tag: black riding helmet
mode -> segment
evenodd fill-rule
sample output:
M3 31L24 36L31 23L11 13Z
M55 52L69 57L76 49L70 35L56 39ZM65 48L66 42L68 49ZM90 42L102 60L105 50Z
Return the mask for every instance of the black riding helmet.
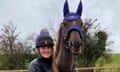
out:
M37 37L36 40L36 45L35 43L36 48L42 47L45 46L50 46L52 49L54 45L53 40L49 33L47 29L42 29L40 33Z

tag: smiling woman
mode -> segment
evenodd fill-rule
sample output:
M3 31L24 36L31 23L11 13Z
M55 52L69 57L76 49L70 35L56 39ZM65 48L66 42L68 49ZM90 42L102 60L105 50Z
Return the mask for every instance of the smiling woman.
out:
M52 37L50 36L48 30L44 29L43 28L38 36L37 35L36 42L36 48L39 55L38 57L31 62L28 68L28 72L53 72L52 68L53 56L53 47L54 45Z

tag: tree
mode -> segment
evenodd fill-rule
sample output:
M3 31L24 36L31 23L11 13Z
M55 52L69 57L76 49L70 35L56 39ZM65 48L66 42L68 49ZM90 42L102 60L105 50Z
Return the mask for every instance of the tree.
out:
M24 42L25 53L28 54L34 53L35 47L35 39L34 41L36 34L37 33L32 33L30 34L25 38L23 44Z
M84 35L83 33L84 37L84 44L82 52L78 58L79 60L77 61L77 65L80 67L94 67L96 63L96 62L100 57L104 57L108 59L105 59L109 61L110 62L111 60L111 56L110 58L109 54L106 54L107 48L106 50L108 36L107 32L105 30L101 30L100 27L100 23L99 23L96 25L93 24L98 20L96 19L92 21L92 19L87 19L83 24L83 31ZM93 72L93 70L88 70L90 71L82 71L85 72Z
M19 33L16 33L16 26L14 26L12 22L10 23L7 25L8 24L4 24L2 29L0 31L0 50L2 51L0 51L3 56L4 59L2 60L4 61L2 65L4 68L4 66L8 68L5 69L13 69L18 68L16 67L21 65L24 66L24 59L23 55L24 57L24 52L23 43L18 39Z
M30 34L25 38L23 44L24 42L25 55L26 64L28 65L32 60L38 56L37 52L36 54L35 45L35 41L36 33L32 33Z

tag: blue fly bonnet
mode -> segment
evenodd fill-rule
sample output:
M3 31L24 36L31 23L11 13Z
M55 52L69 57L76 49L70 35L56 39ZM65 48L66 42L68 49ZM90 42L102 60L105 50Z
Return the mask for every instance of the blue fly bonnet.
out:
M64 10L63 11L64 15L64 19L70 21L72 21L80 19L82 12L82 4L81 0L77 9L76 13L73 13L69 11L68 1L66 0L64 4Z
M71 21L69 22L74 21L76 21L80 19L82 12L82 4L81 0L77 9L77 12L75 13L69 11L69 8L67 0L66 0L64 4L64 10L63 8L64 16L64 20ZM79 32L81 40L82 38L83 40L83 33L81 29L82 28L77 27L79 26L73 25L67 30L68 31L64 33L65 32L62 32L63 34L64 40L67 40L69 33L73 30L75 30Z

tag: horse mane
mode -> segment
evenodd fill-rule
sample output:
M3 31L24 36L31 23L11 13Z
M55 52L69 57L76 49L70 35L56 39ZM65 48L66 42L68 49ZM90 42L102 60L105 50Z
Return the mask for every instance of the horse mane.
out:
M55 52L53 56L53 60L52 67L53 72L59 72L58 67L58 65L56 63L56 59L58 55L60 47L61 34L61 25L60 28L59 28L57 37L56 41Z
M59 52L60 46L61 34L62 30L61 25L58 31L56 42L55 51L55 58L57 58Z

